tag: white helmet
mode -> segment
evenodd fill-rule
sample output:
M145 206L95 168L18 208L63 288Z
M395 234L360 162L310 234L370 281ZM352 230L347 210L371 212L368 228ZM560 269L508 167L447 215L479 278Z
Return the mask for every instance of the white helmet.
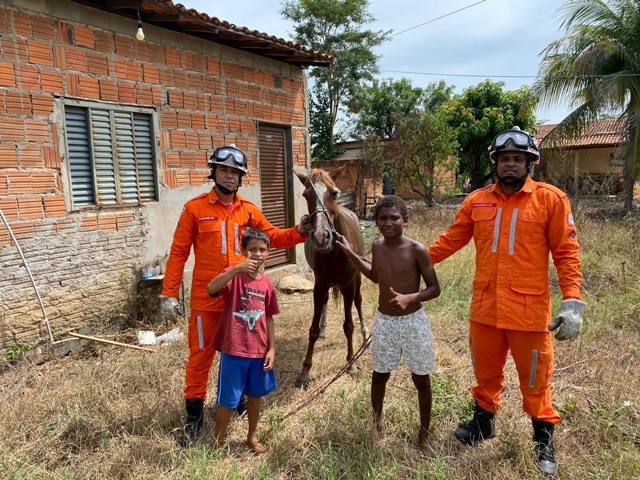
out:
M233 143L228 146L224 146L217 148L207 162L207 166L213 169L217 165L226 165L241 171L241 177L248 173L247 160L246 155L239 149Z
M514 126L510 129L499 133L493 140L490 147L490 158L495 161L498 153L501 151L520 151L528 154L533 163L538 163L540 158L539 149L532 134L521 130L518 126Z

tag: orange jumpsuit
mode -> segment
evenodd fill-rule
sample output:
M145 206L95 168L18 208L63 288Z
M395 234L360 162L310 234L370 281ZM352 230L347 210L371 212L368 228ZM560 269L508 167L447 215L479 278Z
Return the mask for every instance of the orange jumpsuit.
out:
M560 417L551 404L551 375L553 371L553 347L548 326L551 316L551 300L548 269L550 251L557 271L563 298L582 298L580 291L582 279L576 230L568 198L561 190L527 177L522 190L507 197L502 191L499 183L477 190L467 197L458 211L453 225L428 248L433 264L438 263L462 248L473 238L476 249L476 268L471 305L469 342L477 385L473 387L473 394L480 407L495 413L501 404L500 396L504 383L504 366L510 349L517 368L525 413L538 420L559 423Z
M175 231L164 278L162 294L177 298L183 277L184 266L193 247L195 258L191 292L191 315L189 320L188 341L190 351L186 369L185 399L205 399L210 368L216 351L211 347L223 309L223 297L213 298L206 293L207 284L227 266L240 263L243 259L241 238L248 227L263 229L269 236L272 248L291 247L304 241L307 235L301 235L296 227L279 229L271 225L257 206L236 193L234 203L229 206L223 204L213 189L208 193L195 197L186 203Z

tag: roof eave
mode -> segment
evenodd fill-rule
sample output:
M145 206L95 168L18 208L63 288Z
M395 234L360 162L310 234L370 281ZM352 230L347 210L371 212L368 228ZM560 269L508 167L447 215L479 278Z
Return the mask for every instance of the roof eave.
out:
M237 26L226 21L199 12L194 9L188 9L181 4L175 4L170 0L97 0L71 0L73 1L100 10L137 20L138 7L143 22L152 25L242 50L261 56L301 67L312 66L329 67L333 62L333 57L324 53L311 50L303 46L259 31Z

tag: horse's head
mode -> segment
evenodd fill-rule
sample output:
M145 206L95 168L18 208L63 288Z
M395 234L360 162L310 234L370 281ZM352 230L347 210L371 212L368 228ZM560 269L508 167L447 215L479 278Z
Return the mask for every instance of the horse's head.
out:
M294 172L305 188L303 195L306 199L313 226L310 236L317 251L322 252L330 251L334 246L338 233L335 228L335 224L338 218L338 199L340 191L335 184L335 180L345 167L330 172L320 169L313 169L306 175Z

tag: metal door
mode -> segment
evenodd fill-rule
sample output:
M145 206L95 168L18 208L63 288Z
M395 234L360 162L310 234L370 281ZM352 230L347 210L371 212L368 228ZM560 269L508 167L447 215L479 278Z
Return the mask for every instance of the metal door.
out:
M273 225L280 228L286 228L294 225L290 190L291 166L288 129L273 126L259 125L259 169L262 210L269 222ZM266 263L267 267L288 263L294 260L294 251L290 248L271 249L269 257Z

